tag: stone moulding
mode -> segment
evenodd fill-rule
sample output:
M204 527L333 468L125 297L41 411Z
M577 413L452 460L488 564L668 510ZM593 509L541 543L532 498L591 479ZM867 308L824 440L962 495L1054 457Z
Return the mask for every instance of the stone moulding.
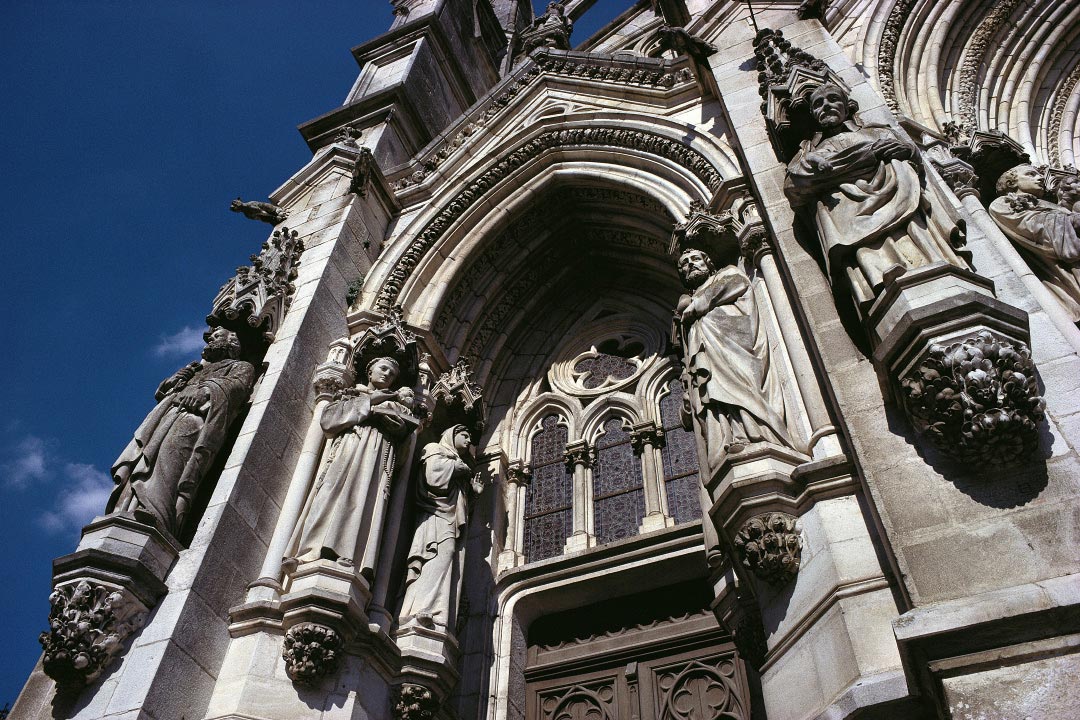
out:
M722 175L704 155L680 142L660 135L644 131L609 127L579 127L545 132L523 144L509 153L470 183L443 207L441 211L419 232L394 266L377 296L375 310L385 313L392 308L407 280L415 269L423 256L464 212L478 202L487 192L519 168L548 150L567 147L588 146L617 147L655 155L675 163L691 172L712 191L716 191L723 181Z
M287 630L284 640L282 656L285 661L287 674L294 683L305 685L315 684L322 678L335 672L340 662L344 644L341 635L332 628L315 623L301 623Z
M898 0L893 7L887 19L878 47L878 83L882 94L888 106L893 113L899 113L900 110L895 87L894 66L899 39L912 10L916 4L916 0Z
M1040 395L1030 350L1024 342L1000 339L987 330L974 335L948 345L932 344L923 360L901 381L901 392L907 413L918 431L925 435L939 451L962 462L980 465L1002 466L1012 463L1031 455L1039 445L1038 425L1044 418L1044 402Z
M40 634L39 640L44 650L42 662L44 672L55 681L62 691L78 690L98 677L120 651L126 638L134 631L141 627L147 615L147 608L122 587L83 579L58 586L50 596L49 630Z
M962 122L970 127L978 127L978 114L979 72L987 67L986 56L994 37L1005 24L1012 12L1019 4L1019 0L1000 0L990 5L991 10L981 20L965 50L959 74L959 92L958 105Z
M1048 157L1056 168L1062 167L1062 156L1060 144L1061 127L1065 111L1076 87L1080 80L1080 64L1077 64L1061 84L1054 99L1047 135L1048 149Z
M795 577L799 569L801 557L801 541L796 518L785 513L771 512L750 518L741 527L733 541L742 563L759 578L775 586L783 586Z

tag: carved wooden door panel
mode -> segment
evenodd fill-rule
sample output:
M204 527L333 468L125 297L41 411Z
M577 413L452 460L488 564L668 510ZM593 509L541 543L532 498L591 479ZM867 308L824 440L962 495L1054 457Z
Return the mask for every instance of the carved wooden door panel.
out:
M553 682L538 683L531 685L528 693L526 717L530 720L624 720L629 717L625 683L616 673L600 672Z

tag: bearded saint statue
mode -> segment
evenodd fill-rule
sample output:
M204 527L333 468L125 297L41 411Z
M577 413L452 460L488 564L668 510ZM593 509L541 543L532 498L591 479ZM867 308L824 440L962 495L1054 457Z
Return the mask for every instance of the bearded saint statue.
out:
M784 191L794 208L805 210L812 215L830 274L847 277L853 297L860 309L865 309L889 283L909 270L942 261L963 269L967 267L950 242L950 237L959 237L954 225L930 222L930 204L925 197L918 153L912 142L890 126L863 125L853 116L858 107L843 88L827 83L812 91L809 101L815 134L804 142L788 167Z
M715 473L729 453L742 451L748 443L764 441L805 452L804 443L795 439L787 421L794 416L788 405L779 379L772 365L766 328L760 319L749 276L734 264L716 270L708 254L689 247L679 257L679 274L689 292L680 298L675 315L684 355L685 377L689 412L706 447L710 474Z
M254 382L255 372L252 364L239 359L241 348L237 334L218 326L208 333L202 362L193 362L162 382L155 395L158 404L145 419L112 467L111 474L117 485L108 502L107 511L144 510L153 515L163 529L175 536L182 531L195 494L226 439L229 428L247 402Z

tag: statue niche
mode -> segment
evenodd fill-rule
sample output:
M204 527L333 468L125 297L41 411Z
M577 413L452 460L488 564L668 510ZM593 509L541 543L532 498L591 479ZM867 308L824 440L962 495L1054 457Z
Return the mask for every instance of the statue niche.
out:
M455 424L445 430L438 441L425 445L421 457L421 468L415 489L415 501L418 513L417 524L409 552L403 604L399 616L399 624L403 625L412 620L426 627L442 626L454 630L460 598L464 553L465 528L468 517L468 502L484 489L478 473L474 473L470 431L464 424Z
M1077 181L1070 178L1063 179L1058 189L1059 205L1045 199L1046 188L1042 172L1027 164L1014 167L1004 172L996 183L995 189L998 196L990 204L989 213L1006 236L1015 244L1034 271L1054 294L1069 313L1074 323L1080 321L1080 212L1074 210L1079 200Z
M283 561L283 569L290 573L301 563L325 559L356 570L370 582L377 566L382 526L392 485L400 474L401 458L409 456L408 447L420 421L413 414L414 391L401 385L401 365L394 357L376 357L366 364L366 381L344 391L324 408L321 417L321 427L328 440L322 464L289 544L291 549Z
M203 361L190 363L161 383L155 395L158 403L136 431L133 438L112 466L111 473L117 486L108 501L107 512L143 510L151 514L162 529L177 537L181 533L194 496L226 439L229 428L247 402L254 383L255 369L250 363L239 359L242 347L235 333L218 326L205 334L206 346L202 353Z
M729 453L741 452L747 444L762 441L806 452L787 425L794 412L787 407L782 387L770 357L769 343L765 327L760 318L750 279L733 261L717 270L707 253L694 248L685 248L679 256L678 267L681 279L688 292L680 298L675 314L676 327L684 353L683 383L686 389L684 415L690 418L705 446L710 477L720 468Z
M795 209L802 209L812 216L830 273L835 277L846 277L857 306L864 311L889 283L909 270L940 262L966 269L967 265L951 242L962 237L955 226L945 231L942 225L930 222L930 205L924 193L921 161L915 146L891 126L862 124L854 115L858 107L843 88L829 82L805 91L800 101L809 103L812 136L803 142L787 170L785 193Z

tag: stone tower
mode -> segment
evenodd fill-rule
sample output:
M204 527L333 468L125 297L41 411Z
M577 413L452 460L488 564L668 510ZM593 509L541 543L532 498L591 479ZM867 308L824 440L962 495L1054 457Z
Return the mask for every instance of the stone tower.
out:
M390 31L352 50L361 70L345 104L299 127L314 156L263 203L236 201L232 209L273 226L263 247L210 302L204 355L161 382L154 407L112 467L117 490L71 554L57 559L43 656L10 714L12 719L311 720L713 720L717 718L1069 718L1080 708L1078 496L1080 492L1080 180L1073 165L1080 150L1080 4L1049 1L811 0L754 7L728 0L641 0L588 40L572 35L590 0L554 1L537 17L526 3L483 0L396 0Z

